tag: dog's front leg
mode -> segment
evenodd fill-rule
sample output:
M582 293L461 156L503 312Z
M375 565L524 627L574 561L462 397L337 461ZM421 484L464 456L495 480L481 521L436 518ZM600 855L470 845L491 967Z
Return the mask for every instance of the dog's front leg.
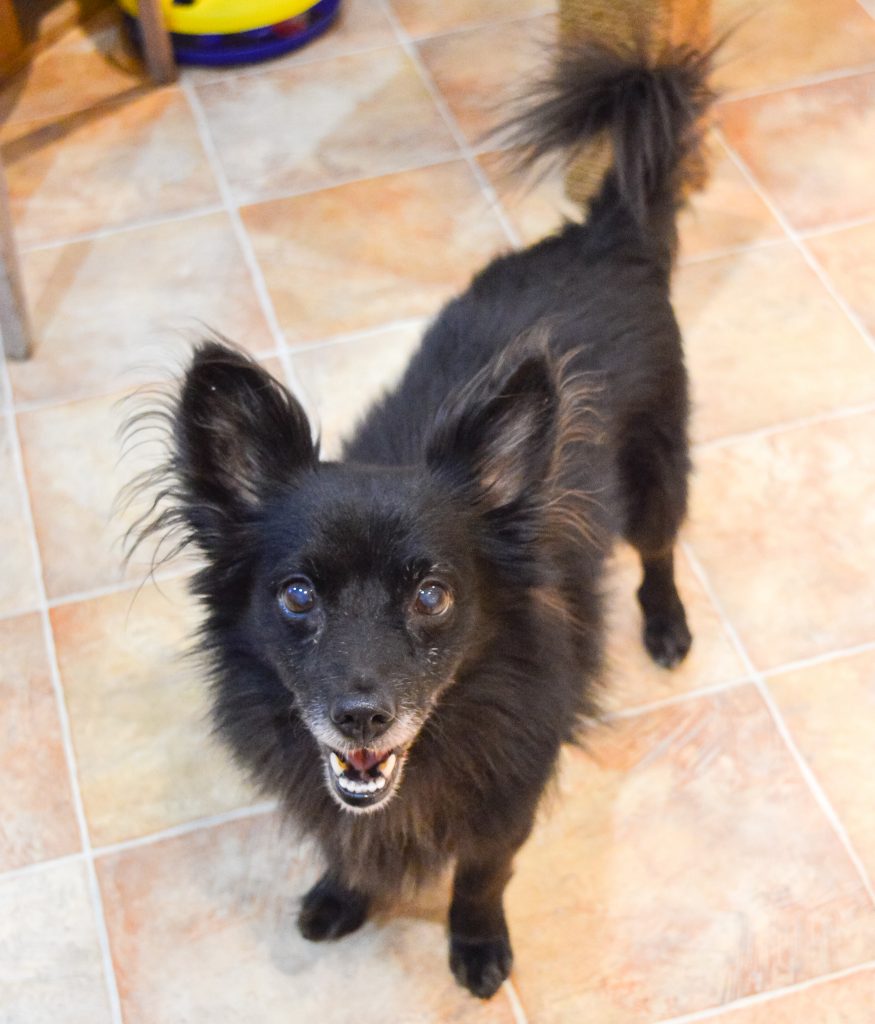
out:
M337 939L358 929L366 920L370 903L366 896L350 889L329 872L324 875L304 896L298 919L298 927L303 937L312 941L320 941Z
M511 874L514 850L503 851L489 859L475 862L460 860L456 869L449 917L450 935L450 966L457 981L478 997L486 999L494 994L509 974L512 962L512 952L503 906L503 893Z

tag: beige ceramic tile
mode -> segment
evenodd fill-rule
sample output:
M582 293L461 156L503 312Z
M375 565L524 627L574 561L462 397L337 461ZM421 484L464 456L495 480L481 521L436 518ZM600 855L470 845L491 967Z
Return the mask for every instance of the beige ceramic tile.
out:
M699 452L689 534L694 548L757 667L772 668L796 660L875 639L875 599L871 582L875 573L875 413L829 421Z
M118 432L127 416L144 407L140 401L121 401L127 396L117 394L19 414L18 420L25 465L47 592L50 599L119 582L125 578L141 582L148 574L154 548L146 544L125 569L122 554L121 538L125 530L147 506L145 498L120 513L114 508L121 489L141 471L155 466L159 456L159 445L148 443L125 454ZM139 435L137 441L149 442L151 434Z
M866 74L725 104L721 111L722 124L729 142L735 147L796 228L809 228L875 214L875 177L870 173L875 156L875 74Z
M516 947L515 982L529 1019L544 1024L584 1021L649 1024L859 963L873 954L875 911L847 855L818 807L755 689L747 686L718 696L693 700L619 723L591 737L591 754L572 753L561 778L560 795L521 854L509 892L509 920Z
M636 596L641 580L640 564L636 552L623 545L615 555L607 586L607 630L606 673L601 705L605 711L614 711L660 700L698 689L741 679L744 675L744 667L726 635L718 615L680 550L676 554L676 576L678 589L684 603L694 644L683 664L671 670L660 669L647 654L642 641L643 622Z
M870 1024L875 997L875 972L870 969L853 975L810 987L798 992L711 1018L715 1024L815 1024Z
M12 440L7 421L0 417L0 525L0 614L9 614L34 608L38 600L37 575L31 548L30 533L26 518L24 497L21 493L16 478L12 450Z
M559 229L566 220L581 220L581 208L566 197L564 189L564 176L561 168L537 169L531 172L515 172L510 169L510 153L493 152L479 155L476 159L495 189L508 217L525 245L532 245Z
M482 25L489 23L553 12L557 5L555 0L517 0L513 4L503 0L390 0L397 16L404 28L414 37L445 32Z
M806 239L806 244L825 269L834 283L873 336L875 336L875 222Z
M455 144L415 67L399 46L219 82L197 87L230 184L241 202L312 189L443 160L455 153Z
M872 740L875 727L875 653L869 652L772 677L768 683L797 744L822 785L871 877L875 879L875 817L872 812L875 795L872 781L875 777L875 745Z
M95 107L57 122L6 126L0 133L18 241L20 246L51 241L103 228L117 227L141 220L196 209L219 201L219 196L184 95L178 88L165 88L132 99Z
M727 91L772 87L811 75L863 65L875 61L875 25L855 0L773 0L765 4L755 0L714 0L713 19L716 31L728 34L716 58L715 83L719 89Z
M399 379L423 333L423 327L416 325L390 329L358 340L334 344L295 355L293 359L294 372L304 389L313 421L319 426L322 459L339 457L342 439L347 438L373 402Z
M0 621L0 775L3 779L3 812L0 818L0 871L71 853L79 849L79 836L74 814L68 772L62 745L57 705L49 674L40 618L36 615Z
M100 13L83 25L77 25L50 46L37 53L20 72L11 78L0 91L0 122L11 124L43 119L58 119L133 90L147 88L141 63L123 38L120 12L113 7Z
M680 259L699 257L718 250L751 244L784 237L784 233L764 202L759 197L730 158L723 146L715 141L710 147L709 160L709 176L705 190L692 196L687 208L679 215Z
M218 1020L246 1024L286 1024L291 1020L346 1024L363 998L378 1000L377 1018L395 1024L467 1024L473 1022L510 1024L513 1018L503 993L484 1005L458 989L448 971L445 930L439 923L404 917L381 925L371 924L337 943L309 944L298 935L293 922L299 898L316 878L315 862L301 853L272 817L225 825L98 860L98 869L126 1024L172 1024L184 1020Z
M674 304L684 335L694 403L693 436L699 442L777 424L875 399L875 355L790 242L681 267L675 277Z
M35 337L34 352L28 361L9 365L16 400L57 400L116 390L137 380L160 379L188 347L190 335L204 332L205 324L253 351L272 349L273 341L260 309L251 279L227 215L220 213L24 254L23 265Z
M51 614L63 684L70 718L81 790L93 844L100 845L127 839L254 802L254 796L210 733L208 687L203 667L187 655L198 616L192 600L186 597L182 581L145 586L140 592L124 591L90 601L56 607Z
M0 880L0 1019L9 1024L111 1024L111 1017L96 927L84 866L79 863L68 863L16 878Z
M498 222L468 167L459 161L443 165L356 183L317 193L259 204L242 210L243 219L251 238L283 329L290 342L312 341L409 317L435 314L443 301L467 284L469 277L507 244Z
M258 74L292 65L384 47L395 43L396 39L391 23L379 0L343 0L337 19L331 29L301 48L269 61L256 64L249 64L228 68L213 68L202 66L184 66L179 69L185 79L198 83L219 81L241 74Z
M457 119L466 138L471 144L482 144L486 133L504 121L511 103L536 71L543 69L546 46L555 39L555 19L552 14L541 17L491 25L425 40L418 45L424 62Z

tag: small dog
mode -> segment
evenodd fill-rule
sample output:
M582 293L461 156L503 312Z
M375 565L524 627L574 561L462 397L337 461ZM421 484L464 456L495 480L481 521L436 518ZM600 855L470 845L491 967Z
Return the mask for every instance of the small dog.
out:
M638 591L647 650L660 665L671 667L685 656L692 642L673 576L673 545L686 508L688 393L680 337L668 295L685 165L700 147L700 121L710 102L707 57L677 49L657 63L588 45L563 52L528 112L511 122L511 137L535 157L572 150L604 132L612 139L614 162L583 223L573 223L531 248L495 259L434 321L399 385L372 408L336 462L320 462L305 413L294 397L255 362L217 340L200 343L168 411L168 457L155 511L139 524L136 537L171 534L198 547L205 560L192 585L206 612L200 641L212 668L215 724L241 764L320 843L326 872L303 899L298 925L308 940L336 939L358 928L376 905L453 863L455 873L449 917L451 971L478 997L490 998L510 972L512 954L502 900L515 852L526 839L561 748L595 709L594 692L601 662L603 566L613 537L622 536L640 552L644 579Z

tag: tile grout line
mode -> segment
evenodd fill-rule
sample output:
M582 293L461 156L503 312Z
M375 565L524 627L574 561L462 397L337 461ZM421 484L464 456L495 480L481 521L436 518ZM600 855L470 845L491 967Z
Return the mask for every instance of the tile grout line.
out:
M734 1011L765 1004L793 994L799 993L875 969L875 960L870 960L853 966L767 991L740 998L720 1006L712 1007L668 1019L661 1020L658 1024L693 1024L730 1014Z
M849 230L870 225L875 221L875 214L871 214L828 223L814 227L801 229L797 229L796 233L803 241Z
M393 44L389 41L360 46L334 53L307 56L307 49L296 51L300 58L283 64L268 65L262 64L226 67L214 73L214 76L186 76L184 71L178 85L188 84L197 89L240 80L256 78L260 76L289 71L347 57L362 56L390 48Z
M276 811L280 805L277 800L265 801L174 825L148 834L95 847L93 852L95 857L103 857L126 852L172 839L219 827L226 824L266 815Z
M153 573L149 572L144 580L134 578L127 579L86 590L65 594L47 601L49 610L77 603L99 599L103 597L130 592L136 594L144 585L153 584L169 583L184 579L193 573L198 568L194 565L184 565L174 569L169 568Z
M861 76L875 72L875 60L850 67L836 68L801 76L775 84L739 90L727 93L718 100L718 107L772 95L782 92L811 87Z
M273 66L258 65L225 69L214 74L203 76L198 80L197 76L183 77L179 84L187 83L196 88L211 86L229 81L251 78L275 72L283 72L343 58L364 55L388 49L394 44L390 41L355 46L335 53L312 55L308 56L306 50L298 51L297 59ZM493 25L505 25L542 17L549 11L543 11L482 21L475 24L441 30L410 38L420 42L484 28ZM384 12L390 20L388 12Z
M682 253L675 264L677 268L697 266L706 263L768 249L780 245L787 245L788 239L784 237L754 239L750 242L711 249L685 257Z
M240 216L240 210L227 177L202 104L194 86L190 81L182 81L180 86L192 112L200 140L221 195L225 211L228 215L243 258L249 271L259 304L275 342L278 357L288 384L299 398L304 392L297 378L288 353L284 333L279 323L273 302L251 241Z
M638 717L693 701L721 694L731 690L754 684L749 675L745 674L725 682L708 685L638 705L605 712L594 719L597 725L610 725L615 722Z
M514 1024L529 1024L528 1018L526 1014L521 1000L511 977L507 977L502 987L510 1006Z
M875 353L875 340L869 333L862 321L835 285L832 280L784 214L776 202L758 180L746 162L728 141L720 128L715 128L714 132L725 148L730 158L748 184L765 204L815 275L838 307L847 317L870 349Z
M15 476L19 487L37 587L38 601L44 644L57 711L74 812L77 823L82 849L80 854L85 864L91 903L110 1011L113 1024L122 1024L122 1011L109 940L109 936L79 781L77 764L70 720L62 682L47 601L41 554L37 537L25 471L22 450L14 412L11 408L6 413L10 434L10 444ZM8 367L5 359L0 359L0 371L5 379L5 386L11 390Z
M783 664L774 668L763 670L760 674L766 679L779 675L804 670L810 667L818 666L836 660L870 652L875 650L875 641L870 641L859 644L834 650Z
M392 25L398 41L404 51L415 66L420 78L431 97L440 115L451 134L463 158L477 182L490 210L494 213L512 247L518 250L521 246L521 238L509 219L501 201L476 159L471 148L450 108L419 53L415 42L408 34L398 19L388 0L381 0L383 8Z
M419 43L450 36L473 32L494 26L502 26L540 19L555 12L545 8L544 10L515 15L501 16L490 18L470 24L460 25L418 35L413 35L399 22L404 33L415 43ZM397 18L393 8L392 15Z
M25 877L68 864L80 863L84 862L84 854L81 851L69 854L38 861L0 872L0 885L20 878Z
M875 411L875 402L867 402L826 411L775 424L723 436L706 441L694 443L692 449L694 453L705 452L754 440L766 438L779 434L812 426L868 414Z
M178 364L170 370L172 376L165 376L165 367L153 377L146 375L139 379L133 379L132 374L141 372L142 366L136 365L128 366L118 374L118 380L110 390L97 389L41 399L28 399L12 402L16 414L30 413L59 408L66 405L116 397L120 401L135 396L142 391L176 384L182 365ZM180 336L188 343L195 334L210 333L210 326L198 317L191 316L185 327L168 323L162 325L159 320L153 330L168 335ZM268 348L246 351L259 362L281 357L279 348L275 344ZM219 212L225 212L223 207Z
M21 245L19 250L21 254L46 251L117 236L130 232L183 222L224 212L224 206L220 203L211 203L195 208L153 216L118 225L112 225L51 240Z
M320 339L301 343L293 343L288 346L289 353L293 356L360 341L364 341L380 333L410 328L423 329L431 318L427 316L412 316L385 322L378 325L357 330L328 335Z
M875 890L864 865L852 843L844 826L811 767L800 751L767 685L763 674L755 667L739 634L729 617L704 568L689 543L684 541L682 547L691 567L724 625L737 652L750 675L791 757L796 764L814 799L829 823L855 869L873 907L875 907Z
M265 801L209 816L197 818L147 834L116 842L91 847L91 855L95 859L149 846L171 839L213 829L229 823L270 814L279 808L278 801ZM74 853L46 859L0 872L0 883L20 877L38 873L69 863L85 861L85 853L80 851Z

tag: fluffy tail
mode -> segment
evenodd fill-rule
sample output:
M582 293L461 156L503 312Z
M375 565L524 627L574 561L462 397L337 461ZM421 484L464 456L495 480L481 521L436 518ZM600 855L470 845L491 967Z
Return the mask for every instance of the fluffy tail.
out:
M642 48L619 50L591 43L562 48L549 77L534 86L522 111L499 130L505 140L524 149L523 165L531 164L548 155L556 155L569 162L585 144L605 134L611 141L613 153L613 173L608 175L601 194L611 191L642 227L651 223L654 215L679 206L683 194L685 171L700 153L702 117L715 98L707 83L712 54L684 48L669 50L657 61L648 60Z

